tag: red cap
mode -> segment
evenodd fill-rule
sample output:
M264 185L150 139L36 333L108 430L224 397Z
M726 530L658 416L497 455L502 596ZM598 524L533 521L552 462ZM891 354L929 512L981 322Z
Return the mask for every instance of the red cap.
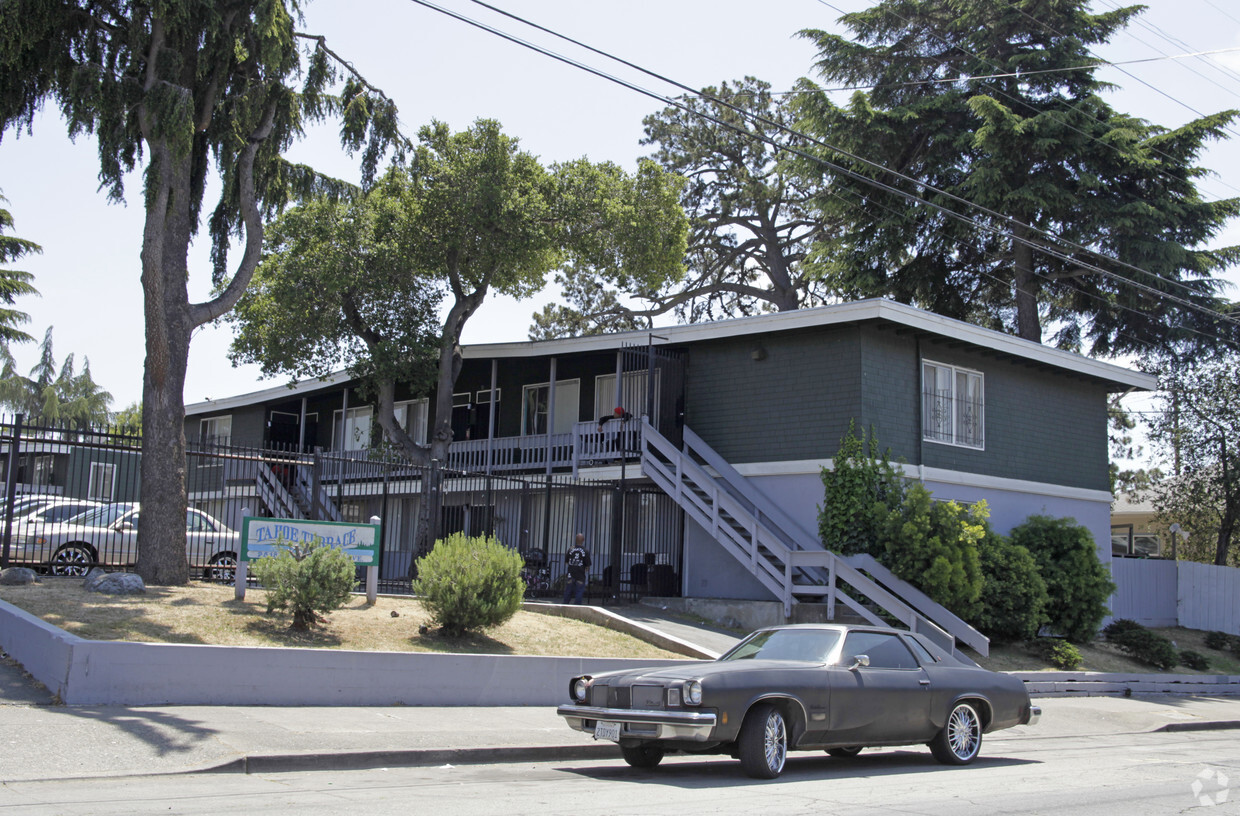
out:
M622 415L624 413L624 409L623 408L618 406L614 410L614 414L618 416Z

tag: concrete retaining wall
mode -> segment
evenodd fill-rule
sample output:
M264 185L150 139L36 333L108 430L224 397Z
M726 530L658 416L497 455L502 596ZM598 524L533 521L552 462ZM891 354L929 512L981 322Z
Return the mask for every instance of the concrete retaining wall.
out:
M1090 696L1163 693L1181 695L1240 695L1240 675L1163 675L1083 672L1008 672L1024 681L1031 696L1039 697L1056 696Z
M305 706L459 705L482 706L555 705L566 701L568 682L574 676L640 666L670 665L677 661L592 658L375 652L267 647L242 647L90 641L68 633L0 600L0 647L68 705L282 705Z

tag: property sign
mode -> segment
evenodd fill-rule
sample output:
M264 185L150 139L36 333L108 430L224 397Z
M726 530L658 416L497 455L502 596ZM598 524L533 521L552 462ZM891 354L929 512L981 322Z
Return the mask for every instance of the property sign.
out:
M297 544L304 545L321 538L325 544L345 550L358 565L377 566L380 542L380 525L253 517L247 517L242 525L241 559L247 561L278 554L282 545Z

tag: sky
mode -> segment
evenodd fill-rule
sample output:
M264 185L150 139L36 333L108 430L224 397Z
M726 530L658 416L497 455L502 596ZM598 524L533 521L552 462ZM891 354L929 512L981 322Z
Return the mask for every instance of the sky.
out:
M643 117L664 107L660 102L529 50L407 0L312 0L300 31L326 35L330 46L397 102L407 134L436 118L461 131L477 118L493 118L545 163L586 156L595 161L610 160L630 169L651 150L640 144ZM42 297L22 299L17 306L32 317L25 330L39 339L51 325L57 362L72 352L79 366L88 357L94 379L114 395L114 411L141 399L144 350L139 256L143 223L140 175L130 177L125 205L111 204L98 188L96 146L88 135L70 143L57 111L51 105L35 123L33 135L6 133L0 143L0 189L15 220L13 234L42 244L44 253L23 258L12 266L31 272ZM495 0L506 10L696 89L752 74L785 91L801 76L812 75L813 47L795 35L802 27L836 30L839 13L868 7L862 0L788 0L762 5L736 0L668 0L664 2L595 3L578 0ZM1098 53L1109 62L1143 61L1099 70L1099 76L1122 87L1107 98L1116 109L1173 128L1204 114L1240 106L1240 11L1231 0L1148 0L1149 11ZM227 324L199 328L192 341L184 398L189 403L241 394L278 385L282 380L262 380L255 366L233 367L226 358L232 330ZM526 340L532 314L557 296L551 287L535 298L519 301L491 296L464 330L466 344ZM661 96L676 96L680 90L534 31L466 0L440 0L440 5L635 82ZM1240 121L1229 140L1213 145L1199 163L1215 173L1199 182L1206 199L1240 196ZM312 131L288 156L351 182L358 179L357 162L343 153L330 126ZM191 255L191 297L205 300L211 283L205 227ZM37 343L12 348L23 372L37 362ZM1240 244L1240 222L1218 237L1217 245ZM1167 56L1218 50L1228 53L1182 59ZM1115 0L1097 0L1095 12L1117 7ZM1233 270L1225 278L1240 285L1240 272Z

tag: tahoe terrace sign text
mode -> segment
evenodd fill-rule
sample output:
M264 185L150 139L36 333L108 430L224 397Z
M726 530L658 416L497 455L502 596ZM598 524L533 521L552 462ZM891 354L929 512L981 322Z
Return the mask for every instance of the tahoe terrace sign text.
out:
M248 517L243 521L240 558L244 561L253 561L263 557L278 555L280 547L309 544L319 539L326 545L342 549L359 565L375 566L378 562L378 550L380 539L380 525L253 517Z

